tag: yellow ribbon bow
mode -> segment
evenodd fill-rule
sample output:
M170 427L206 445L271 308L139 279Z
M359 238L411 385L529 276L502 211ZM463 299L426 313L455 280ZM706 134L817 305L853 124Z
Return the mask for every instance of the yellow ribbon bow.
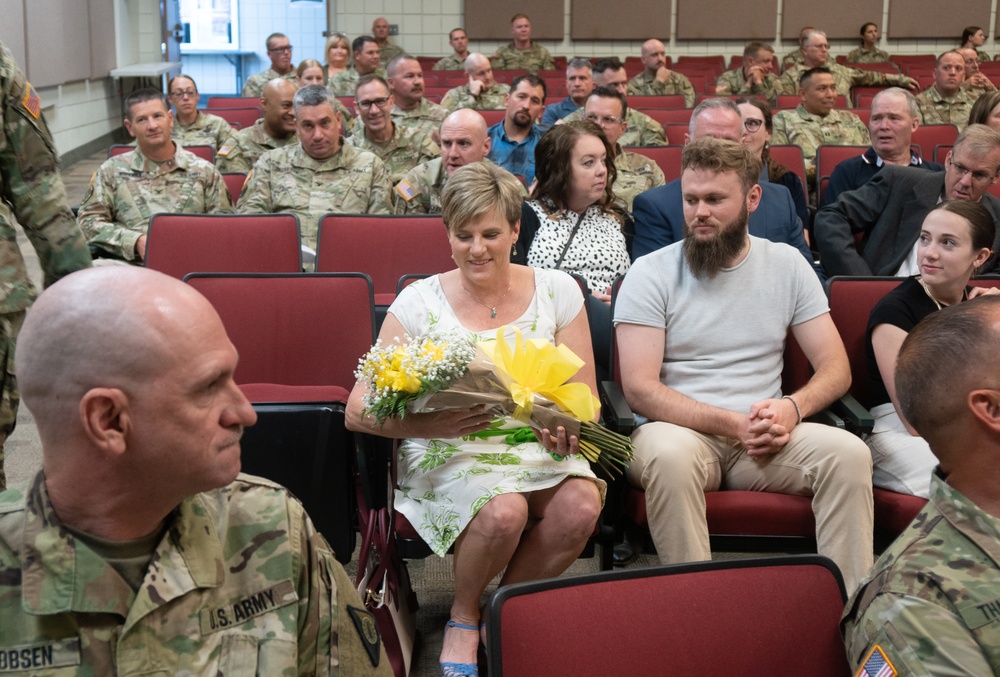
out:
M513 351L504 336L507 326L498 328L495 342L479 343L496 366L496 371L503 381L517 407L513 417L525 423L530 423L534 395L543 396L582 421L592 421L599 403L586 383L566 383L585 363L565 345L556 346L544 339L524 339L519 329L513 328L515 340Z

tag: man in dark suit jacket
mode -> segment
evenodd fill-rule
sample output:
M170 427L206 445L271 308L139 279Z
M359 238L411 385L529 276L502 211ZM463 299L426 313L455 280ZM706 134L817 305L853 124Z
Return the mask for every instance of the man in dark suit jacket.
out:
M684 222L681 183L680 179L642 193L635 198L633 206L635 233L632 249L633 260L684 238ZM749 216L749 231L751 235L791 245L799 250L824 280L822 269L813 264L813 258L804 238L803 225L798 217L789 190L783 186L765 182L761 184L762 196L757 209ZM743 135L743 123L738 107L728 99L716 98L706 100L694 109L686 142L706 136L740 142Z
M940 200L969 200L982 203L1000 225L1000 200L987 193L988 188L1000 178L1000 133L982 125L970 125L958 138L953 149L946 158L944 172L933 173L910 167L885 166L870 182L855 190L842 193L835 203L820 210L815 217L815 234L823 266L829 275L871 276L903 276L917 274L916 245L924 218ZM995 257L984 272L1000 271ZM1000 248L999 224L994 250ZM856 236L861 236L861 243L856 245Z

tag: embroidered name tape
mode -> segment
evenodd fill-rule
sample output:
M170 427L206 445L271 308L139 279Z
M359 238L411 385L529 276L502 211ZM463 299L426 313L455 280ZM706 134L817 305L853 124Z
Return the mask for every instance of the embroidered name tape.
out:
M79 638L73 638L52 642L11 647L0 647L0 673L19 672L73 666L81 663Z
M202 635L208 635L233 626L239 625L282 607L296 602L298 598L291 580L285 580L270 588L253 593L224 606L214 608L202 609L200 613L200 628Z

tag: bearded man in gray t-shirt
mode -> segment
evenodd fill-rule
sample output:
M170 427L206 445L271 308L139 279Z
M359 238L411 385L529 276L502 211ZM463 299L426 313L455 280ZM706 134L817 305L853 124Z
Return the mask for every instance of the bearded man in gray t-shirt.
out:
M624 393L634 412L650 420L632 433L637 455L628 472L629 481L645 490L650 529L663 564L711 559L703 493L725 487L813 496L819 552L831 558L840 568L850 593L871 565L873 520L870 453L863 442L849 433L823 425L801 422L845 393L850 383L850 367L819 281L801 255L792 247L747 235L748 216L760 202L760 160L739 143L703 137L685 146L681 165L686 239L638 259L628 274L616 301L615 318ZM784 344L790 330L816 372L810 380L793 394L781 393Z

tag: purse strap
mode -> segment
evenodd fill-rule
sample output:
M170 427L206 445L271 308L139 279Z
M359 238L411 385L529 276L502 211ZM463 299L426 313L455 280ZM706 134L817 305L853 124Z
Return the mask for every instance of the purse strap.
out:
M583 213L579 214L576 222L573 227L569 236L553 268L557 270L559 269L574 239L580 225L587 211L586 208Z

